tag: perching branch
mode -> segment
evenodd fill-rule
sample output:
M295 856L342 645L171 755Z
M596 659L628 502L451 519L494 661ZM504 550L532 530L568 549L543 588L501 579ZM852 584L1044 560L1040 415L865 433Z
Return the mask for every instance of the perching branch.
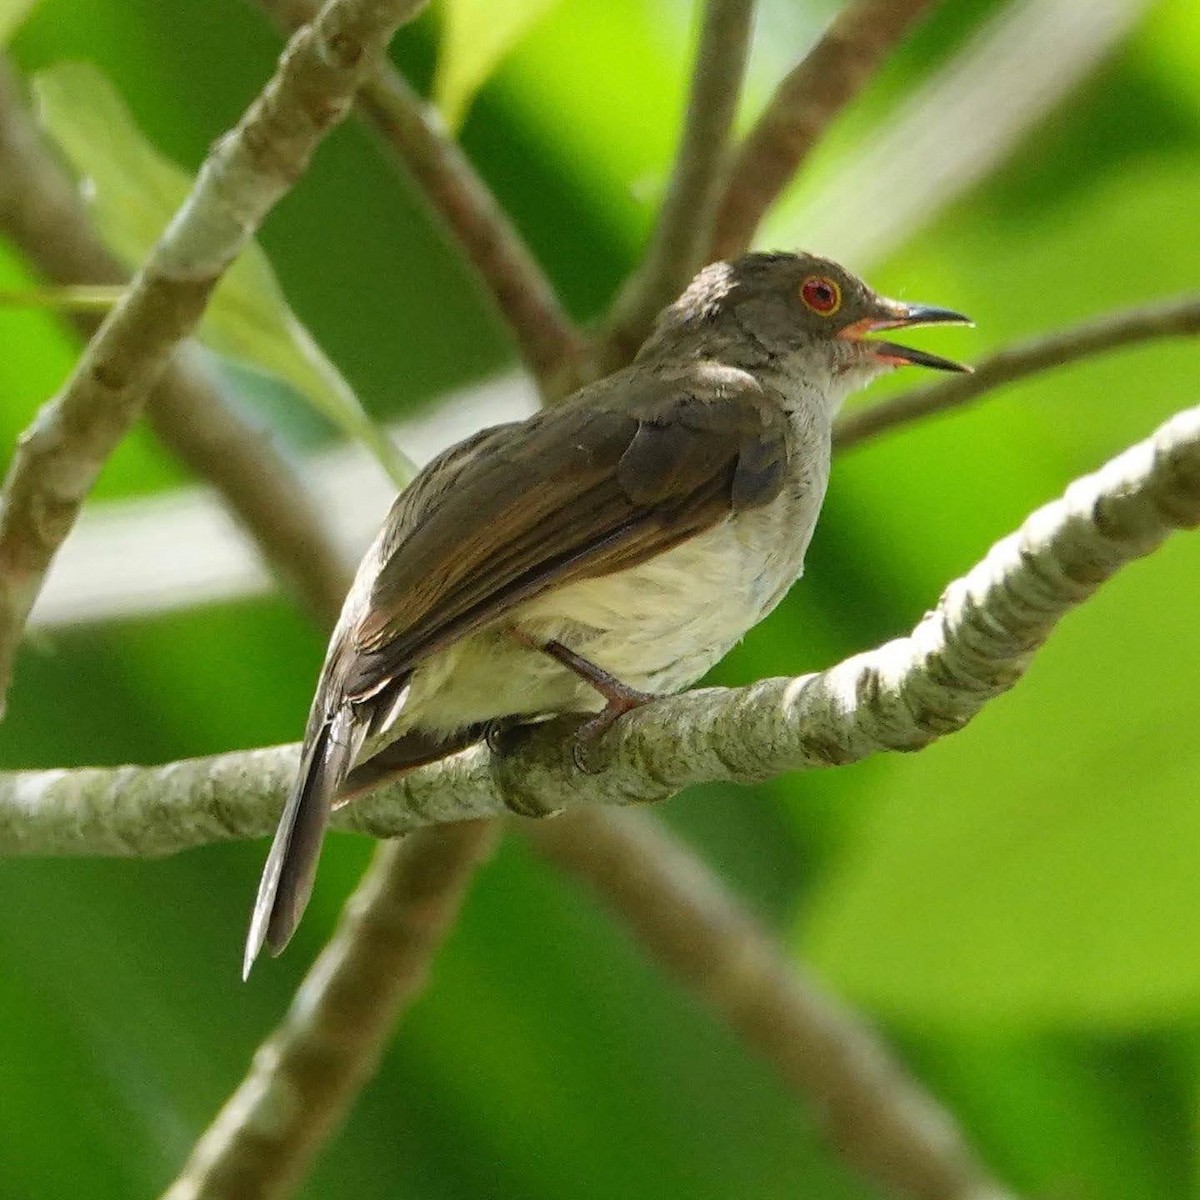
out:
M646 814L579 808L567 819L522 824L536 851L585 881L628 923L651 957L705 1002L747 1043L777 1069L845 1159L888 1193L932 1200L1001 1200L1009 1194L988 1176L949 1115L937 1107L873 1030L782 955L772 939L697 859Z
M1190 295L1175 300L1112 313L1074 327L1008 346L975 366L974 372L906 392L882 403L845 415L834 424L833 440L836 450L845 450L888 431L924 417L960 407L1001 386L1053 368L1150 339L1200 334L1200 296Z
M1123 565L1154 550L1174 530L1200 524L1200 407L1179 413L1152 436L1070 486L1064 496L1032 514L1018 531L999 542L971 572L953 583L911 634L807 677L764 680L743 689L701 689L646 705L619 720L601 743L603 770L586 776L574 766L569 733L575 722L564 717L532 729L520 748L497 758L482 745L415 772L336 813L334 824L386 838L428 825L517 811L545 813L586 803L623 804L655 802L702 781L756 782L783 772L842 765L884 750L915 750L964 726L993 698L1014 686L1059 619L1082 602ZM0 773L0 854L165 854L217 840L262 835L275 819L296 764L296 746L283 746L154 766Z
M598 348L597 374L603 374L630 360L645 337L657 313L677 296L704 263L724 174L729 136L741 88L749 44L754 5L752 0L707 0L683 132L673 170L650 241L642 261L614 303L603 345Z
M470 822L426 830L380 849L369 872L346 907L334 936L313 965L280 1026L255 1054L249 1073L197 1145L163 1200L264 1200L289 1194L376 1068L399 1009L423 989L432 953L453 923L476 866L490 855L496 834L493 822Z
M350 581L349 570L308 493L272 442L227 405L197 361L179 354L168 365L148 400L146 417L159 439L200 477L209 480L280 577L325 625L333 623ZM61 284L127 282L127 273L98 238L74 186L39 135L20 98L16 81L7 63L0 56L0 229L47 278ZM79 312L71 319L86 339L94 333L100 318Z
M859 95L887 55L931 5L932 0L850 0L808 54L781 82L762 116L740 146L717 211L709 259L734 257L749 247L759 223L836 117Z
M85 498L105 462L141 411L148 391L162 373L172 352L194 327L221 276L270 209L302 173L321 138L343 118L359 84L374 67L396 27L422 7L424 0L329 0L314 23L298 32L285 50L276 73L234 129L215 144L188 197L134 279L125 298L106 319L57 397L43 409L17 445L0 500L0 710L11 679L12 665L23 628L57 548L67 536Z
M520 355L545 395L569 389L560 380L583 353L583 338L562 307L554 288L516 229L470 161L445 130L439 114L418 95L394 67L382 61L361 86L356 106L361 116L372 125L412 177L474 271L495 312L507 326ZM317 7L313 0L261 0L262 6L289 31L310 20Z

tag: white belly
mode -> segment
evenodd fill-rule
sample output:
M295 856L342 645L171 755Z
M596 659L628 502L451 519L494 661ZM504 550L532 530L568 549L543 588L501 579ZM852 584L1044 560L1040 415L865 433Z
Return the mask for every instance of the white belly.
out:
M413 676L411 693L396 731L413 724L445 732L499 716L599 710L604 702L596 690L540 651L524 647L513 635L514 629L537 643L556 639L632 687L649 692L675 692L695 682L780 601L800 573L823 493L822 478L762 509L741 514L630 570L552 589L423 664Z

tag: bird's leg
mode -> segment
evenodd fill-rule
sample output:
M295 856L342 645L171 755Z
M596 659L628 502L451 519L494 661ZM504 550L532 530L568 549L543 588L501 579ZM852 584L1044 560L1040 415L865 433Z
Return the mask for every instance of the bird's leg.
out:
M543 651L592 686L606 701L605 708L581 727L577 734L573 753L576 764L583 772L595 770L588 761L595 746L615 721L623 714L655 699L655 695L632 688L598 666L556 640L551 640L539 646Z

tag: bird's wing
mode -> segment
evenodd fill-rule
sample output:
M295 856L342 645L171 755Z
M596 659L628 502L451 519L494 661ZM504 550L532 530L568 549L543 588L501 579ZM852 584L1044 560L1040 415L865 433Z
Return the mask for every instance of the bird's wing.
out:
M623 373L595 385L575 401L477 438L430 466L399 499L379 548L380 568L361 617L346 631L337 671L340 697L355 701L408 674L418 662L550 587L631 567L716 524L733 512L769 503L782 489L787 460L786 416L751 375L725 372L712 381L697 370L673 379L655 376L636 385Z

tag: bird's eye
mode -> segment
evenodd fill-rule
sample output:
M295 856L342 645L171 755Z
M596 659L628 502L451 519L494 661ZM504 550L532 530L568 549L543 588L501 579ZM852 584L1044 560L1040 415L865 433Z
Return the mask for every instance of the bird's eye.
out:
M842 300L841 291L836 282L824 276L810 276L804 280L800 287L800 296L803 302L809 309L822 316L830 316L837 312L841 305Z

